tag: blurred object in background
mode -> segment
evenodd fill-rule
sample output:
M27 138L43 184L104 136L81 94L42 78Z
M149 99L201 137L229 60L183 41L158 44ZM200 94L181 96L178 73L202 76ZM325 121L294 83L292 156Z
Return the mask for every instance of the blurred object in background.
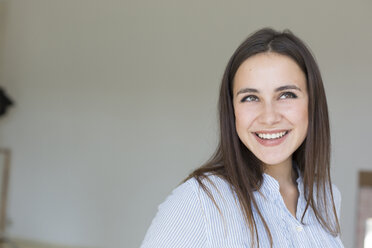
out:
M6 237L5 233L6 229L6 222L7 218L6 213L7 201L8 185L10 169L10 159L11 153L9 149L5 148L0 148L0 207L0 248L5 247L2 245L6 244L10 247L15 248L16 246L10 239ZM0 118L6 114L8 107L12 106L13 102L6 94L4 90L0 86Z
M370 219L367 219L366 224L366 229L364 243L364 248L367 248L372 247L372 218L368 218Z
M356 248L372 248L372 171L359 171L359 195L357 204L358 208L357 216L356 239Z
M5 91L4 91L2 87L0 87L0 116L1 116L5 115L8 108L9 107L13 105L13 101L7 96Z

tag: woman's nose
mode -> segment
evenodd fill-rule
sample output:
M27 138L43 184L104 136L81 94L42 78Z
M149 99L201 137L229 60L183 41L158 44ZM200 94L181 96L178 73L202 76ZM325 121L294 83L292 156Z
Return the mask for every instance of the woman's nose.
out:
M279 122L280 122L281 116L280 112L277 108L273 103L266 103L262 108L259 119L260 123L264 124L268 126L271 126Z

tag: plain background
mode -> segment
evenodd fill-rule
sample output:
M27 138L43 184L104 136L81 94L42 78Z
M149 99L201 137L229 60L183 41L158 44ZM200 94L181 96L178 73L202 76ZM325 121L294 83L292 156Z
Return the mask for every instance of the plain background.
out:
M332 128L332 177L343 196L341 220L344 247L353 247L355 231L358 170L371 170L371 112L372 2L367 0L349 1L233 1L191 0L187 1L161 0L156 1L72 0L0 0L0 83L17 103L0 122L0 146L11 148L13 153L9 194L8 215L11 222L7 233L12 236L60 244L94 247L138 247L159 205L178 183L207 159L215 149L217 138L217 99L219 83L226 63L237 46L253 31L268 26L281 30L289 28L309 45L319 64L323 77L327 94Z

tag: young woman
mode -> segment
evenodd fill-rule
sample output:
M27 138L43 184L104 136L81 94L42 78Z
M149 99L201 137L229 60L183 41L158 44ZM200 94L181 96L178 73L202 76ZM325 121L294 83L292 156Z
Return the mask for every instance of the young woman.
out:
M142 248L153 247L282 247L311 248L328 247L344 247L339 237L340 229L338 220L341 200L340 191L331 183L330 170L330 133L326 98L319 69L312 55L303 42L289 31L279 32L266 28L258 31L248 37L238 48L229 61L222 79L219 100L220 141L215 153L207 163L193 172L161 205L143 241Z

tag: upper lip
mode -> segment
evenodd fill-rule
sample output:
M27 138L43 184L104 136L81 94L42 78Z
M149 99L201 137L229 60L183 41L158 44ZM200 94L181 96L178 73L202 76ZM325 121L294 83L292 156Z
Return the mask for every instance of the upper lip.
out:
M286 129L279 129L281 130L277 129L279 130L265 130L257 131L254 133L267 134L271 134L285 132L290 130Z

